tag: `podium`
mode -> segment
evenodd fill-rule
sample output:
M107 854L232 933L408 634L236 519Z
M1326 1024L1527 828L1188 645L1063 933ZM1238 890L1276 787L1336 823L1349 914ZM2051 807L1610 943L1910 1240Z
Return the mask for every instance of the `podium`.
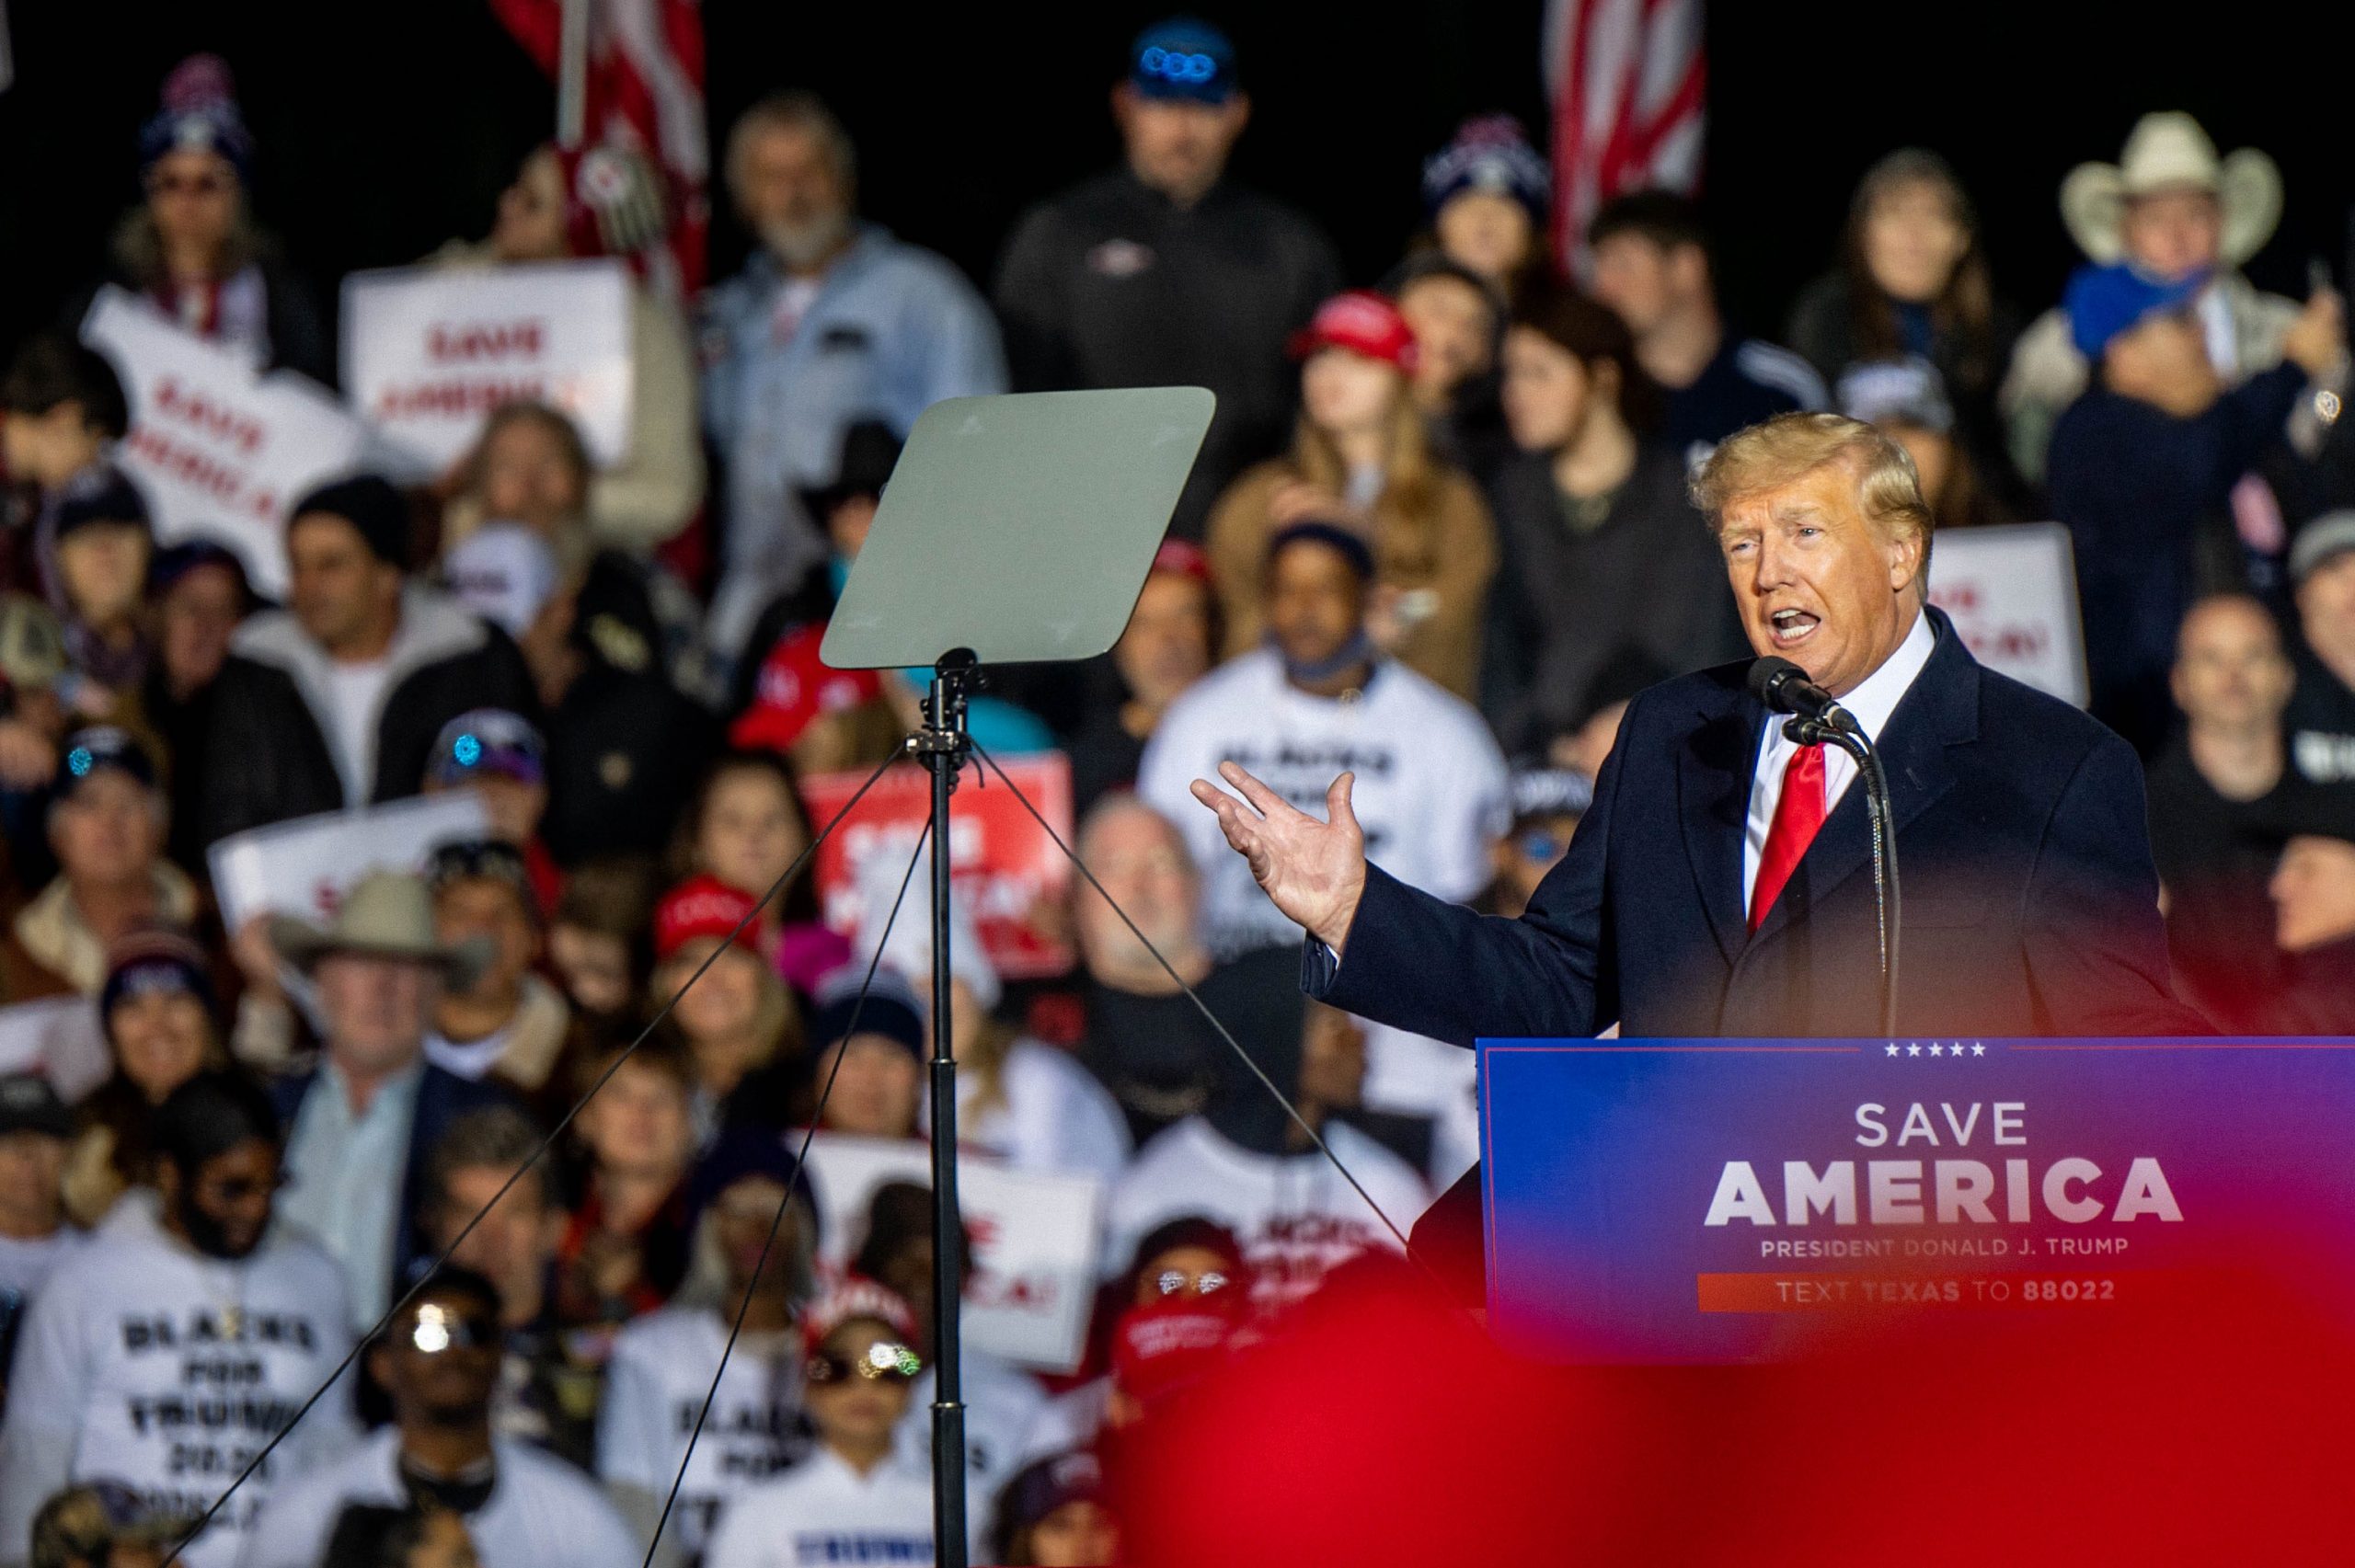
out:
M2000 1039L1479 1041L1483 1222L1491 1332L1507 1349L1558 1363L1773 1363L1899 1325L1914 1334L1944 1319L1986 1322L2150 1305L2227 1268L2260 1268L2314 1296L2355 1300L2355 1039Z

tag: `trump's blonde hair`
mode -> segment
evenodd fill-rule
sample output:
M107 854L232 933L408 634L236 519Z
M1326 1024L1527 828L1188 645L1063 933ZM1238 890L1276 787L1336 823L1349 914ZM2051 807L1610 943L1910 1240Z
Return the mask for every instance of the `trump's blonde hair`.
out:
M1840 464L1855 478L1860 510L1892 537L1913 537L1922 548L1914 582L1924 589L1935 521L1911 457L1900 443L1870 424L1831 413L1798 412L1780 415L1741 430L1721 441L1690 480L1689 497L1715 532L1721 528L1726 508L1739 500L1783 487L1829 464Z

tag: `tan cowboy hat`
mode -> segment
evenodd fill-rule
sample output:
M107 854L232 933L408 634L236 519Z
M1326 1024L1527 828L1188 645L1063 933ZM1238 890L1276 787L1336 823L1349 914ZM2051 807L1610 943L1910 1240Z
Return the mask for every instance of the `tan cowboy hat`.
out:
M2123 258L2121 223L2127 200L2164 189L2188 188L2209 191L2217 197L2222 212L2221 261L2225 268L2237 268L2260 249L2277 227L2283 204L2281 179L2274 160L2259 150L2244 148L2220 159L2212 140L2191 116L2177 111L2146 114L2131 130L2118 165L2085 163L2070 172L2061 187L2060 202L2064 223L2076 244L2094 261L2107 266Z
M332 923L323 926L295 917L273 916L269 926L270 939L285 959L307 973L326 956L341 953L415 961L441 967L451 986L463 991L477 979L495 956L494 944L480 936L452 946L438 942L431 896L422 877L381 868L366 873L343 897Z

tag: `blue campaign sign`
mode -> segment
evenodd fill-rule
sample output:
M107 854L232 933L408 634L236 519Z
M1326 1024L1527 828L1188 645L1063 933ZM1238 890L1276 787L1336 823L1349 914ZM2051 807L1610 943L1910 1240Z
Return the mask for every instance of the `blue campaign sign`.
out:
M1875 1322L1918 1325L1928 1313L2096 1310L2142 1299L2203 1266L2278 1242L2315 1280L2355 1266L2355 1040L1481 1040L1478 1045L1491 1329L1509 1347L1552 1359L1655 1363L1770 1361Z

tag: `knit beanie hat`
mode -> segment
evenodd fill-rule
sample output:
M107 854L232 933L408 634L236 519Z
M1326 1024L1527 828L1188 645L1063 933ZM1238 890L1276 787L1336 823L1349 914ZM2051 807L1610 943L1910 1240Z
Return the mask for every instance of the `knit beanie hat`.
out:
M1476 189L1505 196L1522 204L1542 228L1551 200L1551 177L1546 161L1530 143L1520 123L1510 115L1493 114L1465 120L1451 143L1425 162L1421 185L1426 212L1434 216L1451 199L1465 190Z
M378 475L363 474L321 486L303 498L289 514L290 525L309 514L324 514L342 519L358 532L371 553L387 564L407 569L411 524L408 508L400 492L390 482Z
M186 59L165 79L159 111L141 128L139 157L142 177L168 154L184 148L213 152L234 166L241 182L250 183L255 145L235 96L233 77L225 62L217 54L201 53Z
M99 1023L111 1040L110 1019L117 1005L127 998L160 992L192 996L210 1014L215 1014L216 998L203 952L192 941L172 931L137 931L119 940L109 951L109 967L99 997Z

